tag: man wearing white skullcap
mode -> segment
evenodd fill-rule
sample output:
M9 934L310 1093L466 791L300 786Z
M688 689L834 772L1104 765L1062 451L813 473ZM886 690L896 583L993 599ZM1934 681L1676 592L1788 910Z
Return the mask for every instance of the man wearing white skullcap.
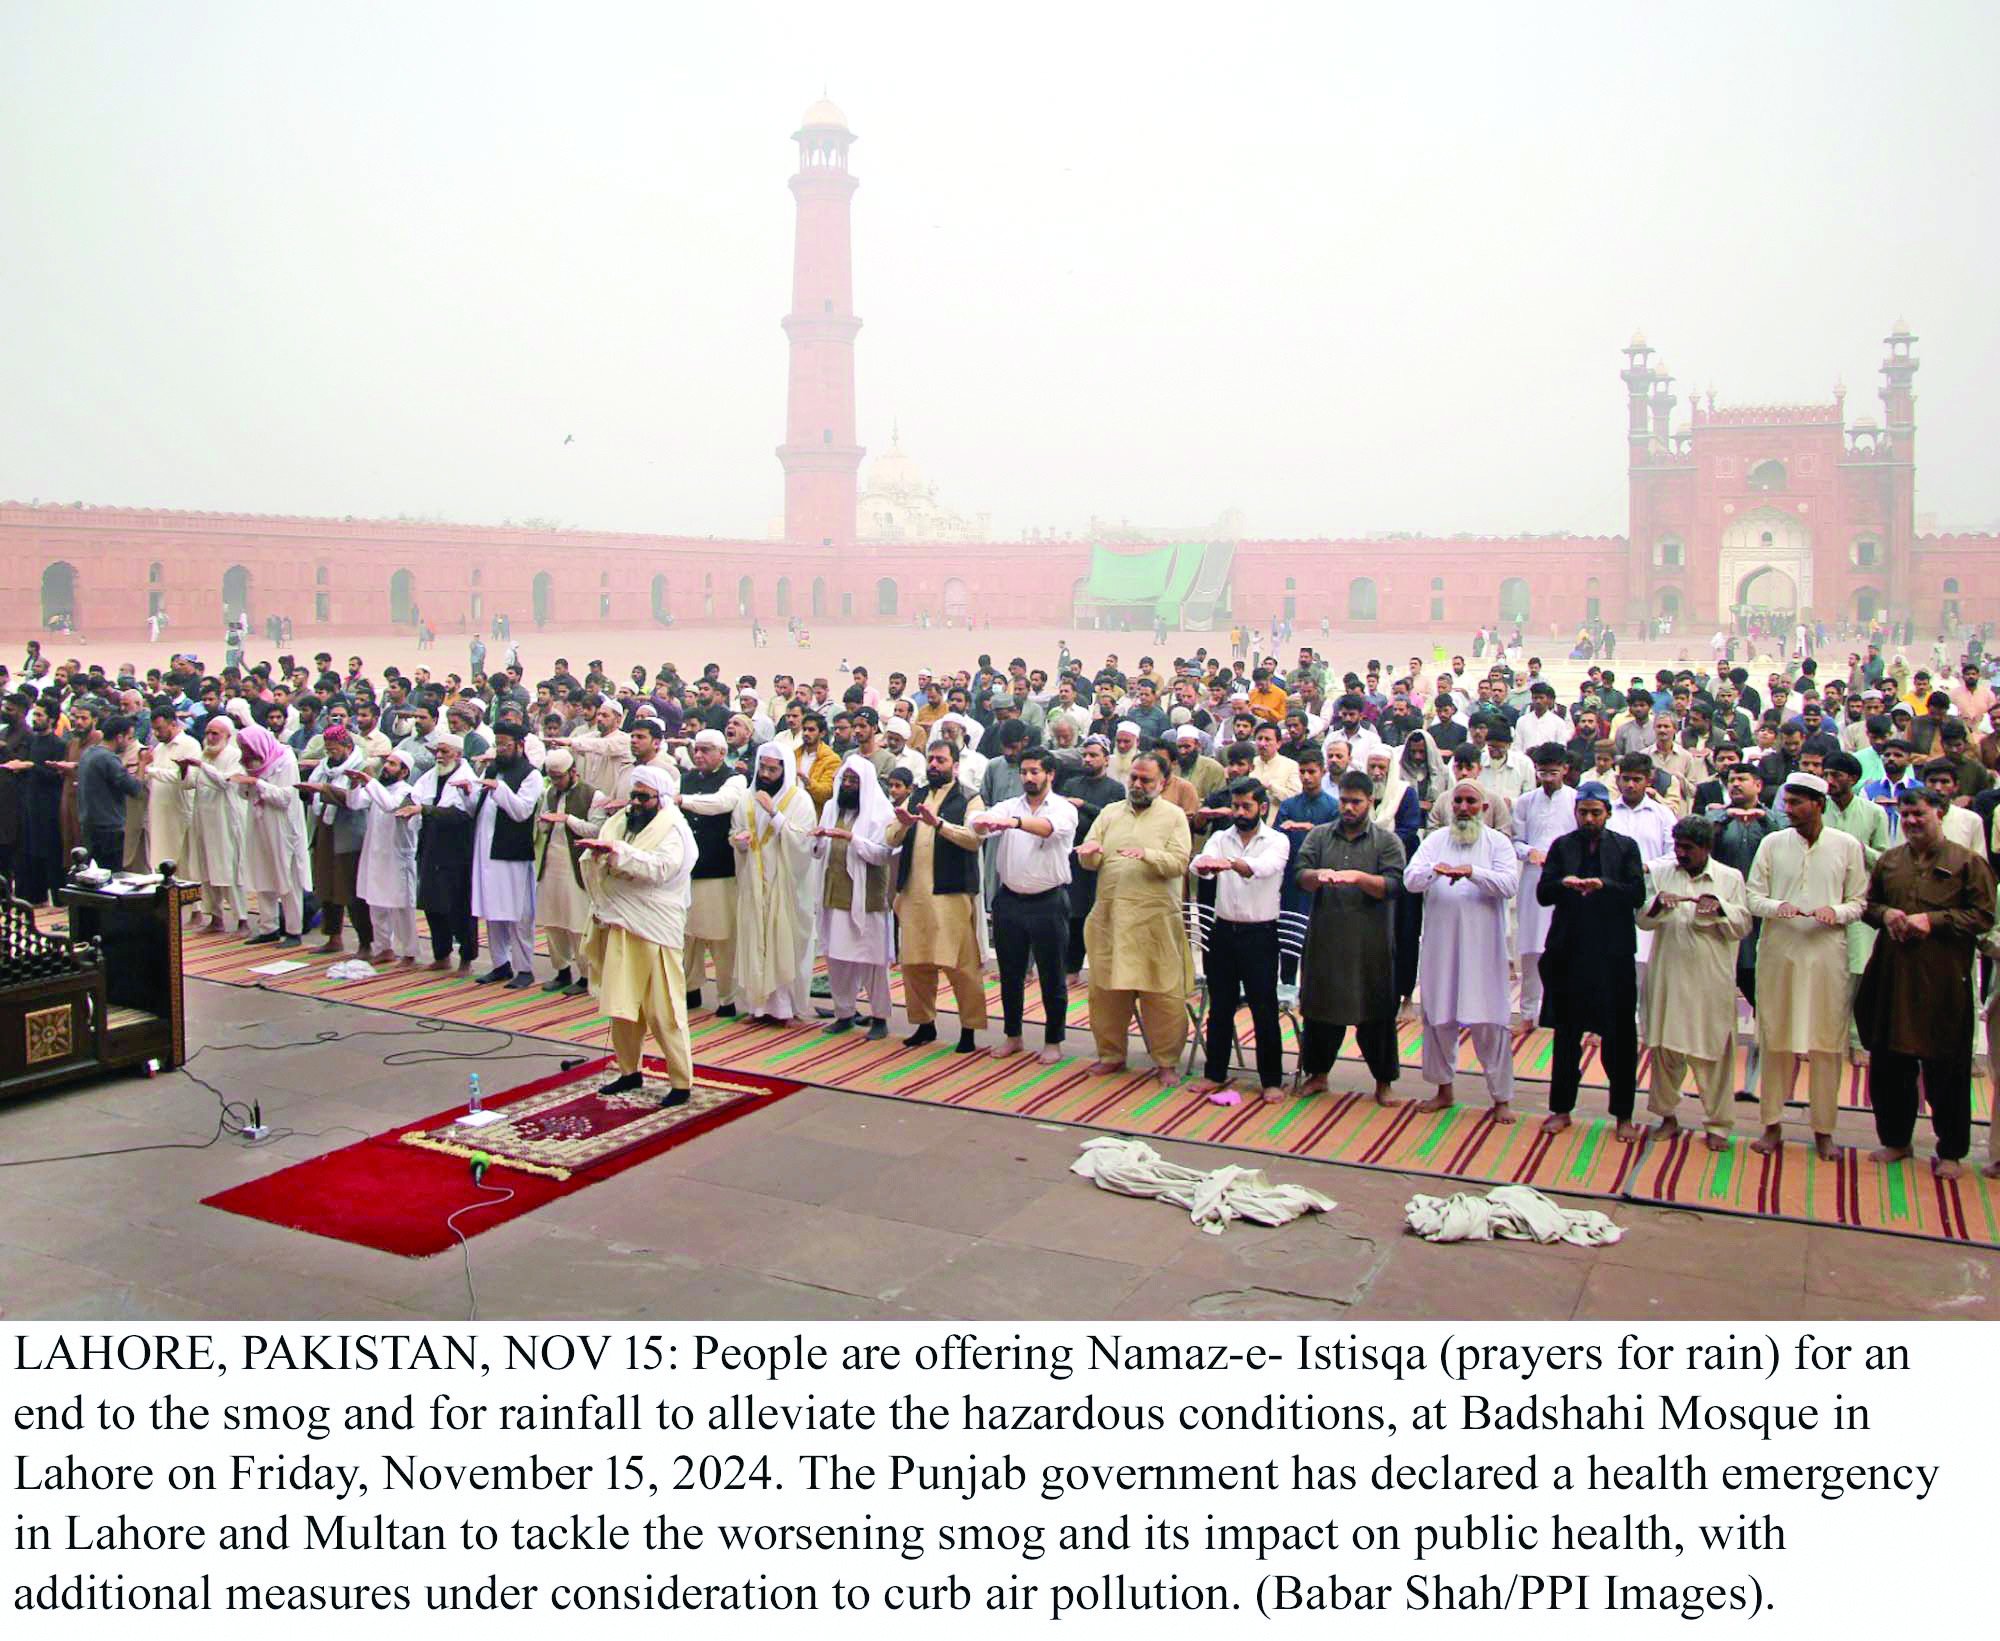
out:
M1850 1017L1845 928L1865 910L1868 874L1860 841L1824 822L1828 790L1823 778L1798 772L1786 780L1781 797L1790 825L1763 838L1746 878L1746 897L1750 913L1761 920L1756 967L1756 1034L1761 1057L1758 1088L1763 1135L1751 1144L1759 1153L1774 1154L1782 1143L1782 1119L1796 1076L1796 1057L1807 1058L1810 1122L1818 1155L1829 1162L1838 1155L1833 1138Z
M555 973L542 988L580 997L588 991L587 941L593 916L576 842L600 834L604 819L592 815L593 789L581 778L573 752L560 745L544 754L545 790L536 816L535 859L537 885L536 920L544 934Z
M364 769L354 774L344 800L348 808L364 811L366 828L357 866L356 891L368 908L372 929L372 955L379 959L391 954L405 965L414 965L416 948L416 855L419 814L408 779L410 752L391 748L382 754L379 773L372 775Z
M479 792L478 778L463 758L463 738L454 734L438 733L430 744L435 766L417 781L411 798L422 814L417 847L418 905L425 915L434 956L429 969L440 971L450 968L450 954L456 944L460 973L470 968L478 952L478 926L471 909L473 830L472 811ZM412 756L425 743L414 737L402 745Z
M757 750L752 787L735 807L731 839L737 858L737 893L735 983L744 1008L763 1024L782 1024L812 1015L810 996L814 874L811 847L816 814L798 779L795 760L773 741Z
M1122 785L1129 785L1129 775L1133 757L1139 750L1140 726L1130 719L1118 722L1115 732L1114 752L1108 763L1108 773Z
M736 1016L734 969L737 902L737 857L729 838L734 812L746 797L747 781L727 760L730 744L722 732L707 727L694 734L689 749L689 769L683 774L678 802L696 843L684 963L688 1008L700 1007L707 970L712 962L716 987L716 1015L726 1018Z
M695 850L694 840L677 805L667 770L642 765L636 770L625 808L604 824L598 837L578 839L577 847L592 857L585 873L597 922L590 939L590 970L596 981L600 1006L610 1018L613 1047L620 1075L599 1091L607 1096L634 1092L643 1087L642 1050L649 1029L664 1060L668 1089L659 1104L673 1108L691 1099L693 1068L685 1005L685 979L680 960Z

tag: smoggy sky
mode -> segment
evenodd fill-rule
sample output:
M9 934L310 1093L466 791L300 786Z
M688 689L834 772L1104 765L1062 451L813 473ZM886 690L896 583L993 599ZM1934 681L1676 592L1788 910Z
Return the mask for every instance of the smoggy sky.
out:
M1900 316L1918 333L1919 510L1946 526L1999 527L1995 182L2000 109L1988 82L2000 34L1993 6L1805 3L1612 7L550 6L54 5L12 0L0 11L0 311L5 317L0 497L329 515L553 518L584 527L762 536L782 510L781 441L797 117L825 89L853 124L860 440L884 450L893 419L950 506L991 513L996 534L1109 520L1192 526L1239 506L1249 535L1625 530L1622 345L1640 325L1688 391L1714 385L1722 402L1823 402L1844 376L1851 419L1878 415L1880 340Z

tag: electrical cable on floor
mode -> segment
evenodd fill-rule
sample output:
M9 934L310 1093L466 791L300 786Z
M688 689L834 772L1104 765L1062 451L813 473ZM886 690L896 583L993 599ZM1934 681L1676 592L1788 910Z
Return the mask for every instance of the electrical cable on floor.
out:
M478 1317L478 1305L469 1256L469 1245L464 1233L459 1230L455 1222L464 1213L483 1208L496 1208L513 1199L517 1193L511 1188L485 1186L482 1180L475 1179L476 1188L489 1194L490 1200L465 1205L447 1217L446 1226L457 1238L461 1246L468 1296L468 1321L476 1321Z

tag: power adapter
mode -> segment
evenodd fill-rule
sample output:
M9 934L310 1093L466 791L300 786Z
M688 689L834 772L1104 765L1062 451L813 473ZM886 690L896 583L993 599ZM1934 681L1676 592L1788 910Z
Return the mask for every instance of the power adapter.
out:
M263 1124L261 1118L261 1102L253 1102L251 1122L238 1130L241 1137L252 1142L261 1141L269 1137L271 1130L268 1125Z

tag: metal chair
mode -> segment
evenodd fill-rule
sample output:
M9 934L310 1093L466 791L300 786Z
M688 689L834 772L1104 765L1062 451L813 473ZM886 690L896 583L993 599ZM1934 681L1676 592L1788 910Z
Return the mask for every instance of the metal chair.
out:
M1206 971L1206 959L1215 918L1214 908L1190 899L1183 902L1183 915L1187 936L1195 958L1195 974L1187 1005L1190 1029L1184 1076L1193 1074L1197 1056L1205 1054L1205 1025L1211 1002ZM1243 1061L1241 1043L1232 1023L1232 1069L1241 1068Z
M1303 1019L1300 1009L1301 980L1285 983L1281 978L1278 988L1278 1011L1281 1024L1290 1022L1296 1050L1292 1085L1296 1088L1303 1079ZM1310 925L1310 913L1296 911L1281 911L1278 918L1278 935L1281 977L1288 958L1296 965L1301 964Z

